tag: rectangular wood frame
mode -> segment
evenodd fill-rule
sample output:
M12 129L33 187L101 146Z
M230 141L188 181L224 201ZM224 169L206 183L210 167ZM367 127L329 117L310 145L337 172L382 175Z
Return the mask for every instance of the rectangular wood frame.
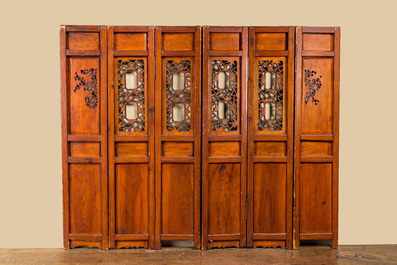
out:
M156 187L155 212L155 249L161 249L161 240L194 241L194 248L200 248L200 195L201 191L200 180L201 165L200 161L201 143L201 116L200 112L201 96L200 82L201 78L201 27L155 27L156 42L156 97L155 162ZM167 107L173 108L177 103L170 102L175 99L175 95L181 96L189 89L189 94L178 100L184 104L184 118L182 122L175 120ZM167 74L172 74L172 71L184 73L184 87L181 93L173 89L173 80Z
M248 139L248 206L247 247L271 247L292 248L292 222L293 158L293 133L294 73L294 27L250 27L249 34L249 69L250 73L249 80L249 90ZM279 120L261 121L261 126L268 126L259 130L259 114L263 120L265 115L259 111L259 80L265 80L265 76L259 79L259 63L265 64L260 69L267 69L270 74L280 75L278 82L282 83L282 104L281 125L272 125ZM261 102L271 102L271 99L262 98Z
M246 188L247 174L246 170L247 164L247 80L248 36L248 27L203 27L203 110L202 153L202 249L233 247L246 247ZM223 89L229 89L237 79L235 95L232 90L222 93L220 85L220 72L229 78L229 87L226 87L226 81ZM220 102L226 102L229 107L229 119L226 114L220 115ZM219 72L215 77L213 71ZM229 181L221 181L225 178ZM212 188L216 189L213 193Z
M64 249L86 246L104 249L108 249L108 199L107 154L107 46L106 26L61 26L60 31L61 65L62 148L63 186L63 237Z
M338 177L339 155L339 90L340 68L340 27L296 27L296 42L295 125L294 162L294 194L295 198L294 219L294 233L293 244L294 248L298 248L301 240L309 240L330 239L332 248L336 248L338 244Z
M160 249L162 241L193 241L195 249L234 247L264 247L299 248L301 240L330 240L333 248L338 246L338 235L340 36L340 27L234 27L190 26L184 27L162 26L60 26L61 74L63 217L64 249L88 246L102 249L115 248L149 248ZM277 102L269 99L269 95L260 95L259 90L282 82L282 95ZM131 71L138 85L128 89L126 76ZM127 119L127 104L133 105L136 116ZM274 116L264 118L269 109L274 107ZM266 85L269 76L275 80ZM259 63L268 63L265 70ZM276 86L269 88L277 94Z
M154 219L154 190L155 186L154 179L154 133L155 129L154 114L155 103L154 88L154 69L155 65L154 54L154 27L136 26L113 26L108 28L108 60L109 120L109 226L110 248L154 248L154 230L155 226ZM128 89L126 80L128 72L137 74L137 85L135 89ZM137 113L135 119L127 119L127 104L136 103Z

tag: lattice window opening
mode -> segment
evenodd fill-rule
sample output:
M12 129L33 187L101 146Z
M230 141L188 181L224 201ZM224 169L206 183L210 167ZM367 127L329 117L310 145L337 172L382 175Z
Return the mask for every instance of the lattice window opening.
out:
M258 131L281 131L283 128L283 109L284 85L283 87L284 79L284 65L281 59L278 63L271 60L266 60L262 61L259 61L258 82Z
M211 102L212 131L220 132L237 131L238 129L238 66L237 61L219 60L212 60L212 73L211 96L212 104Z
M168 60L166 63L166 91L165 95L166 101L166 130L171 132L175 130L181 132L189 132L191 128L191 64L190 60L183 60L178 63L172 60Z
M119 132L145 132L145 119L146 121L145 112L145 69L144 60L134 59L128 60L118 60L118 102Z

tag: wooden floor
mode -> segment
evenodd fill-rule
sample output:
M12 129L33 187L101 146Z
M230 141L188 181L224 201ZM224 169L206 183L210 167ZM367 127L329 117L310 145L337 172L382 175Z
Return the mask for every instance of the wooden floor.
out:
M120 250L103 251L94 249L76 249L72 250L52 249L0 249L0 264L203 264L207 265L214 264L220 265L227 264L302 264L397 264L397 245L358 245L356 246L340 246L339 249L332 249L326 246L304 246L297 250L269 249L217 249L206 251L199 251L188 248L164 248L158 251L150 250L130 250L126 249Z

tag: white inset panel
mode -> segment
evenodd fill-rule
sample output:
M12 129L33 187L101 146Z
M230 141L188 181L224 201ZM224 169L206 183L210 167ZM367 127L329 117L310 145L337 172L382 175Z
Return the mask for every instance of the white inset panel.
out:
M135 102L130 102L126 104L126 118L130 120L134 120L137 119L137 103Z
M174 104L173 107L173 120L176 121L183 121L184 119L184 104L177 103L179 104Z
M136 71L130 71L132 72L127 72L126 75L126 88L129 89L135 89L137 86L137 75Z
M185 76L184 72L175 72L173 75L173 89L176 90L183 90L185 85L184 83L185 81Z

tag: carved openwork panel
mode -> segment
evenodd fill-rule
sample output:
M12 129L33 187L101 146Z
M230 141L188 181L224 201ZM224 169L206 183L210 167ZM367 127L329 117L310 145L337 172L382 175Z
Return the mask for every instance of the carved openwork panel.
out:
M96 108L98 104L97 85L97 69L92 68L90 69L86 69L80 70L80 74L79 75L76 71L74 79L79 82L74 89L74 92L83 88L83 90L89 92L90 95L86 96L85 98L85 102L86 106L92 109ZM91 80L86 80L89 79Z
M229 132L238 130L239 120L239 106L238 102L239 94L238 76L239 72L239 61L234 59L229 60L223 59L217 59L211 61L211 127L213 132Z
M258 84L257 95L257 132L282 131L284 126L284 58L269 58L267 59L258 60L258 71L257 80Z
M308 86L309 88L308 92L306 92L305 97L305 104L307 104L311 98L313 103L316 105L319 103L319 100L315 98L316 94L316 93L322 86L322 81L321 83L322 76L320 75L318 76L316 71L306 69L305 72L305 86ZM317 76L319 77L314 77Z
M165 78L165 102L166 124L166 131L171 132L175 131L182 132L187 132L191 131L191 122L192 116L191 111L192 107L191 86L191 60L181 60L179 63L174 60L165 60L165 69L166 73Z
M145 132L145 123L146 119L145 106L145 62L143 59L119 59L117 62L117 79L118 87L117 98L118 120L118 130L121 132Z

